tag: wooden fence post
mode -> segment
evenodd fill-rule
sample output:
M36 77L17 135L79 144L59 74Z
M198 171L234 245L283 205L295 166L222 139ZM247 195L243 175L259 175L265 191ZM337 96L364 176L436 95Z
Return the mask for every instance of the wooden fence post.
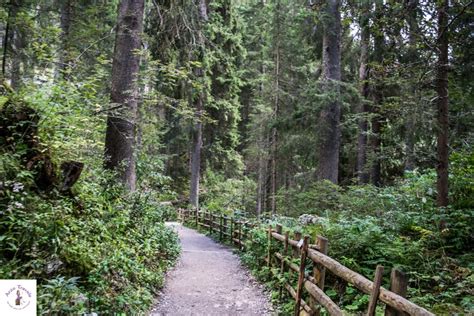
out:
M285 268L286 266L285 261L287 254L288 256L289 238L289 233L287 230L284 235L285 237L284 244L284 248L283 253L282 255L283 259L281 262L280 271L282 278L286 270ZM279 294L280 300L282 297L284 285L281 285Z
M318 280L318 284L317 284L320 289L324 291L325 279L325 272L326 270L324 266L320 265L317 269L317 275L313 276ZM328 239L324 237L320 236L317 236L317 245L318 245L320 250L319 250L322 254L327 255L328 253Z
M380 287L382 282L384 267L380 265L377 265L375 273L372 291L370 297L368 309L367 316L374 316L380 291Z
M227 220L227 216L225 214L224 216L224 220L223 218L224 223L223 221L224 226L223 228L224 232L223 237L225 241L226 236L225 238L225 234L227 233L227 224L228 224Z
M242 220L239 221L238 232L238 244L239 250L242 250Z
M325 274L326 270L324 266L317 264L313 262L313 276L317 286L324 292L325 280ZM316 244L318 248L318 251L327 256L328 250L328 240L322 236L316 235ZM320 308L315 300L311 298L311 306L314 312L314 316L320 316Z
M296 231L295 233L294 231L294 237L297 242L299 242L301 240L302 236L301 232ZM293 257L298 258L300 255L300 249L293 248Z
M212 215L210 211L208 213L208 218L209 232L211 236L212 234Z
M282 233L282 225L281 224L277 224L276 227L276 232L281 235Z
M296 300L294 316L298 316L300 312L301 302L302 293L303 289L303 284L305 280L305 266L308 248L308 241L309 237L305 236L303 240L303 243L300 250L300 263L298 277L298 281L296 295Z
M195 215L196 229L199 229L199 213L198 208L196 208L194 209Z
M234 219L233 217L229 218L231 219L230 226L230 237L231 245L235 244L234 243L234 239L233 241L234 235Z
M211 233L215 233L216 232L215 219L215 214L213 213L211 213L210 220L211 229Z
M215 216L217 215L213 213L212 215L213 231L214 233L218 234L219 227L216 223L217 216Z
M219 240L222 241L223 237L223 216L224 215L220 214L219 223Z
M268 242L267 257L268 261L267 262L267 266L270 267L271 267L271 250L272 232L272 225L269 225L268 230Z
M250 223L249 228L247 232L247 234L250 234L250 243L253 244L254 242L254 236L252 232L252 231L254 227L254 226L255 225L251 224Z
M217 233L217 227L215 223L216 219L216 215L213 213L211 213L211 219L212 227L212 231L213 233Z
M212 212L209 211L208 216L208 221L210 234L214 233L213 232L213 216Z
M406 274L399 270L394 268L391 270L390 281L390 291L391 291L403 297L406 297L408 284L408 278ZM404 312L398 311L392 307L387 305L385 311L385 316L402 316L409 315Z

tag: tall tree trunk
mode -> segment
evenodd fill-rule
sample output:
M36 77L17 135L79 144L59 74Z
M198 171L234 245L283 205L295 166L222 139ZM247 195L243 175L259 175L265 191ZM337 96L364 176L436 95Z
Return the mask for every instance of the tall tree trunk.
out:
M448 47L449 43L448 34L448 18L449 0L444 0L440 2L438 9L438 41L437 45L438 53L436 90L437 94L437 105L438 115L437 113L438 127L437 146L438 162L436 167L437 175L437 204L440 208L448 206L448 165L449 161L448 140L449 127L448 106Z
M141 46L141 35L143 27L144 0L121 0L118 9L117 29L112 70L111 97L112 107L116 109L108 113L105 146L105 168L117 171L121 180L130 191L136 190L136 179L134 153L135 123L137 112L137 81L140 59L136 52Z
M366 115L370 109L367 104L368 92L368 75L369 71L368 64L370 33L369 24L370 8L368 5L364 5L362 9L363 10L360 21L361 34L360 45L361 52L360 55L359 80L360 88L360 92L362 99L358 113L362 115L358 123L359 130L357 150L357 155L356 170L359 184L365 184L369 182L369 174L366 167L367 157L367 131L368 125Z
M3 45L2 52L3 50L2 63L2 80L7 77L6 76L6 67L8 51L8 48L10 44L11 30L11 19L12 13L13 3L10 3L10 7L9 7L7 19L5 27L5 34L3 40Z
M190 203L193 207L198 208L199 206L199 196L200 176L201 160L202 138L202 124L203 100L203 96L200 95L195 102L195 114L197 122L195 124L192 139L191 167L191 182L190 199Z
M267 155L267 144L265 134L265 130L262 126L258 126L257 149L259 151L258 158L258 167L257 200L257 206L256 214L258 218L266 209L266 172L267 168L265 155ZM262 46L260 51L261 55L260 74L261 78L265 75L266 71L265 63L264 62L265 58L264 51ZM265 81L261 80L259 86L259 96L262 101L264 98L264 82ZM266 8L265 7L265 1L261 0L262 9ZM263 42L262 37L259 41Z
M2 75L6 78L7 77L6 73L8 57L10 57L11 62L10 73L10 85L15 91L21 84L21 59L22 51L24 47L23 42L23 33L21 30L21 26L19 22L18 15L23 4L23 0L11 0L9 6L8 15L5 30L5 35L3 43L4 44L3 51ZM9 52L11 56L8 56Z
M341 105L339 97L339 83L341 79L341 69L340 65L341 57L340 49L341 35L341 21L339 9L340 4L340 0L326 0L325 5L325 16L323 36L323 80L327 88L327 92L331 94L329 103L321 110L319 121L320 134L319 149L319 162L317 174L319 180L327 179L334 183L338 183L338 176L339 154L341 133L340 128Z
M416 62L418 58L417 41L418 43L417 37L420 31L418 24L418 4L419 0L407 0L406 6L408 27L409 27L409 44L407 58L407 62L411 64ZM415 126L416 128L415 119L415 110L411 102L409 104L407 119L405 126L406 133L405 137L406 149L406 153L404 170L410 171L415 168ZM414 99L416 98L417 90L417 86L412 83L410 91Z
M19 18L18 14L24 2L20 0L12 1L13 4L12 17L14 21L11 43L12 43L12 57L11 80L11 86L15 91L21 86L22 80L21 67L23 54L24 44L24 33Z
M375 76L375 81L376 81L373 93L373 101L374 105L371 111L374 115L371 122L372 128L372 134L370 138L371 156L371 161L370 176L372 184L379 187L381 184L381 135L383 118L380 112L383 101L383 93L384 89L383 82L383 71L379 70L383 68L383 60L385 49L385 43L383 26L377 24L381 23L383 15L383 2L379 0L376 2L375 13L376 15L375 22L379 30L374 35L374 62L377 63L378 72Z
M404 170L409 171L410 171L414 170L415 166L415 141L414 137L415 129L415 123L413 117L412 118L413 113L409 113L407 117L407 121L405 125L406 133L405 139L406 145L406 154L404 166Z
M275 95L273 111L273 120L277 121L278 117L280 98L280 30L281 26L280 15L281 5L279 0L277 0L275 16L276 29L275 40L276 47L275 48L275 70L274 93ZM271 212L273 215L276 214L276 203L277 181L277 162L278 140L278 132L275 126L272 128L271 143Z
M267 169L265 156L267 145L265 141L265 130L260 125L257 131L258 135L257 140L257 150L260 151L258 157L258 168L257 189L256 212L257 217L259 217L265 209L266 175L266 169ZM263 77L266 71L264 60L265 60L263 45L260 48L260 55L261 59L260 70L260 75ZM259 96L262 101L264 97L264 82L265 81L261 80L259 86ZM265 11L265 0L261 0L261 9ZM260 42L263 43L264 41L263 36L264 35L260 34Z
M381 162L380 158L381 150L381 132L382 122L380 115L379 110L375 110L375 117L373 118L371 123L372 127L372 136L370 140L370 144L372 151L372 159L371 172L370 176L372 184L376 186L381 186ZM373 103L381 104L382 100L380 96L376 96Z
M271 211L271 155L271 133L266 133L265 136L265 147L267 150L268 154L265 158L264 165L264 182L263 189L264 187L263 196L263 210L266 212Z
M263 155L259 155L258 162L258 170L257 187L257 191L256 210L256 214L257 218L259 218L262 212L262 206L263 202L262 201L264 186L264 160L262 156ZM257 148L260 148L261 139L257 142Z
M195 108L195 115L197 122L195 123L192 137L191 168L190 200L190 204L195 208L199 208L199 193L200 179L201 161L202 137L202 117L204 109L204 92L200 91L194 102ZM198 6L200 22L200 28L198 31L199 58L201 62L204 56L204 45L205 45L202 25L208 20L207 7L206 0L198 0ZM196 78L202 80L205 74L203 68L197 68L195 71Z
M61 49L59 55L58 65L56 73L56 78L62 78L67 80L69 78L70 62L71 64L70 55L70 36L71 22L73 9L72 0L64 0L61 5L60 19L60 23L61 35L60 33Z

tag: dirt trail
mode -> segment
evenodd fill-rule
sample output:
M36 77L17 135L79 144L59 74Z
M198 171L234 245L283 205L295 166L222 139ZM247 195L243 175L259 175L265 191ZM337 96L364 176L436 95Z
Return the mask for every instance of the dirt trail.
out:
M257 283L241 265L238 258L230 249L215 242L211 239L195 231L176 223L172 223L180 237L182 249L181 257L176 267L168 274L166 284L162 294L160 295L158 304L152 310L149 315L273 315L272 308L268 298L261 285Z

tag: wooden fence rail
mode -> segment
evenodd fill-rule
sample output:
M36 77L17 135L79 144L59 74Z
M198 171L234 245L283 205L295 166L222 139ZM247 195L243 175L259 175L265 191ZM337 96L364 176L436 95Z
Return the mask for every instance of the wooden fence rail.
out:
M287 282L280 289L280 295L285 288L295 301L295 308L294 315L320 315L320 308L324 307L331 315L344 315L341 309L324 291L325 279L327 271L357 288L362 292L370 296L367 316L375 315L376 306L378 301L385 303L385 316L398 316L409 315L424 316L435 315L405 298L408 283L405 275L398 270L392 269L390 281L390 291L381 286L383 266L378 266L374 274L374 281L369 280L360 274L351 270L327 255L328 251L328 239L317 235L312 244L309 236L303 236L297 231L291 240L288 232L284 232L281 224L274 227L270 225L267 229L267 253L263 260L273 273L281 277L288 272L293 273L297 279L297 283L293 285ZM178 214L180 220L184 223L191 222L212 234L215 233L221 242L227 240L233 245L244 251L246 242L254 243L250 230L255 227L260 226L245 219L222 215L216 215L210 212L179 209ZM276 250L279 243L283 244L282 252ZM299 265L293 262L295 258L299 258ZM306 271L312 271L311 275Z

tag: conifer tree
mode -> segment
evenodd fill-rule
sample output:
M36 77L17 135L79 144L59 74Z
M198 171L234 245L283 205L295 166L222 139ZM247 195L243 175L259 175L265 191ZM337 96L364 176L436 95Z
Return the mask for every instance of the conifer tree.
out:
M117 172L120 179L130 191L134 191L136 186L135 160L134 155L135 133L135 123L137 111L137 79L139 68L140 58L137 52L141 47L141 35L143 27L144 0L121 0L118 9L116 37L112 70L111 103L112 108L108 113L105 143L105 167Z
M322 180L326 179L336 183L338 182L340 139L341 141L340 121L341 112L340 89L339 85L341 78L341 54L340 50L341 36L341 20L339 8L340 4L340 0L326 0L324 6L323 52L323 70L322 79L329 95L330 99L321 111L318 123L318 127L320 131L320 137L318 151L319 160L317 173L318 179Z

